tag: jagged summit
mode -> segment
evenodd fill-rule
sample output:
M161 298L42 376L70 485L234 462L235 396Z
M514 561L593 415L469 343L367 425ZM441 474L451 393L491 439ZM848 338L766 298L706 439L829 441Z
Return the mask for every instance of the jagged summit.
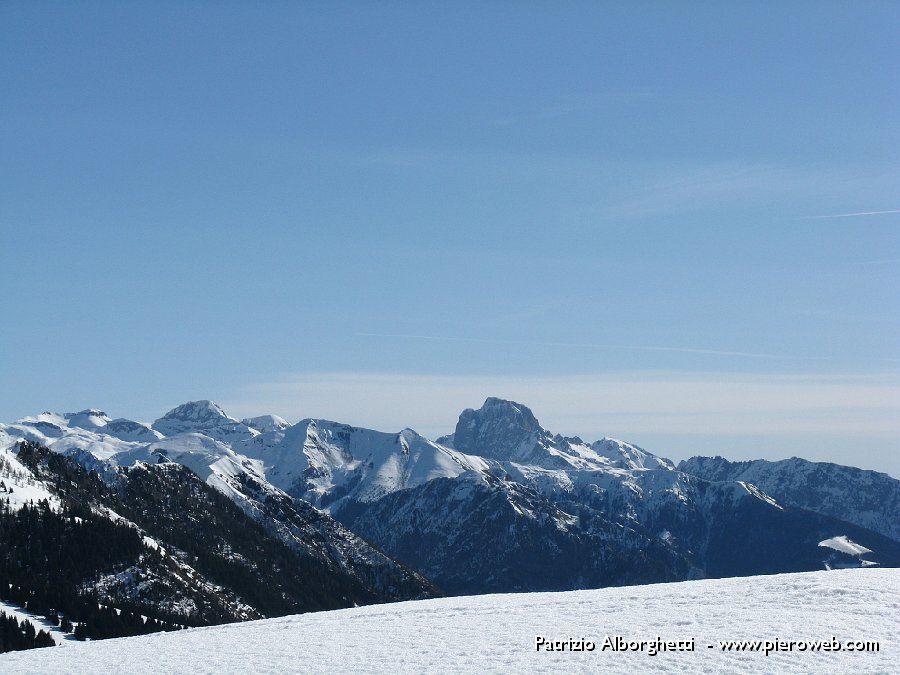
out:
M489 396L479 410L467 409L460 414L453 438L453 447L458 451L501 461L512 461L525 459L547 432L543 429L530 409L522 404Z
M101 410L92 408L88 408L77 412L64 413L64 418L70 420L82 416L92 416L102 418L109 419L107 413Z
M493 397L487 397L484 403L478 412L492 415L496 417L500 417L504 416L520 420L525 427L536 429L541 428L531 409L524 405L515 401Z
M578 437L567 437L545 430L528 407L520 403L489 396L479 410L467 409L462 412L453 435L441 438L438 442L470 455L475 455L496 461L535 465L547 469L605 470L609 468L627 470L662 469L670 470L675 468L669 460L658 457L634 445L606 437L590 445Z

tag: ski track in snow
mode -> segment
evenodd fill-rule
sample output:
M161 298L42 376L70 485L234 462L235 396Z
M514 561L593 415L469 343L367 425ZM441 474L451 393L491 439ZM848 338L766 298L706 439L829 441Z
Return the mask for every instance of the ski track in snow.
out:
M575 672L834 673L896 673L900 662L900 571L865 569L711 580L569 592L472 596L381 605L75 645L64 650L52 648L0 655L0 673L94 673L127 671L131 673L270 673L293 672L328 673L520 672L549 673ZM720 651L717 641L746 639L829 640L834 636L839 640L879 640L879 653L841 652L744 653ZM607 634L631 640L696 640L695 652L644 653L599 651L599 645ZM535 652L535 636L551 639L585 638L599 643L596 652Z

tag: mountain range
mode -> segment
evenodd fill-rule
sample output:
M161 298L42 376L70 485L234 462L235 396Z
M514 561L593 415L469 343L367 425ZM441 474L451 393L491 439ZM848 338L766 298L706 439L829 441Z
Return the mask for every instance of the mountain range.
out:
M95 408L67 414L41 413L0 427L0 499L8 518L23 511L32 519L27 541L39 530L53 548L51 531L75 539L74 525L96 537L116 535L122 549L58 578L44 563L40 601L15 562L25 551L8 547L0 574L24 602L60 604L45 592L57 583L69 595L92 598L98 607L114 605L171 625L197 625L386 601L489 592L557 590L860 566L900 566L900 482L882 473L800 460L740 462L697 457L676 464L627 442L606 438L591 442L546 431L526 405L489 397L480 408L463 410L453 433L432 441L410 429L387 433L314 418L291 424L274 415L235 420L210 400L184 403L150 424L109 416Z

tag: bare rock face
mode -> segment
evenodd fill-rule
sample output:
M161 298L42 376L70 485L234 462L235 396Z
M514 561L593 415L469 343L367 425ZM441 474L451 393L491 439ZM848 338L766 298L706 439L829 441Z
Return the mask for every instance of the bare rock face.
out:
M529 456L547 435L530 409L523 405L509 401L496 398L488 398L479 410L467 409L460 414L453 438L453 447L461 452L501 461L520 461Z

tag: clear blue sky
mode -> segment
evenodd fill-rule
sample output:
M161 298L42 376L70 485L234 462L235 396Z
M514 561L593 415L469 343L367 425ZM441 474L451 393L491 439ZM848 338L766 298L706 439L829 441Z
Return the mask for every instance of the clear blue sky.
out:
M461 406L478 406L487 394L522 398L554 432L617 435L669 456L716 452L734 457L799 455L900 472L900 5L892 2L625 3L5 2L0 5L0 246L3 254L0 421L49 409L105 408L111 415L150 420L184 400L212 397L236 415L322 416L389 429L410 425L432 436L451 429Z

